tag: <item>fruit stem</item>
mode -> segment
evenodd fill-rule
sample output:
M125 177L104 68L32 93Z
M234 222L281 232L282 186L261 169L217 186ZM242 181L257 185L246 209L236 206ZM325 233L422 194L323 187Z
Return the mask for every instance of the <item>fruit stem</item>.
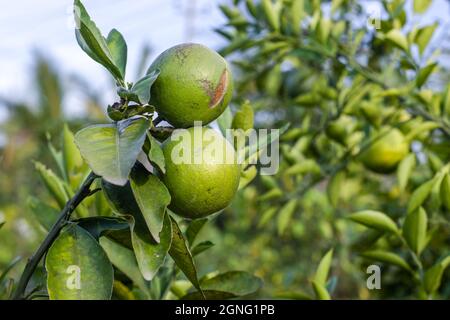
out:
M29 258L19 281L17 288L12 297L13 300L20 300L24 299L24 296L28 283L41 259L51 246L61 230L65 226L69 219L71 214L83 200L95 192L90 190L90 187L94 181L98 176L92 172L91 172L83 183L78 191L66 204L62 210L57 220L35 253Z

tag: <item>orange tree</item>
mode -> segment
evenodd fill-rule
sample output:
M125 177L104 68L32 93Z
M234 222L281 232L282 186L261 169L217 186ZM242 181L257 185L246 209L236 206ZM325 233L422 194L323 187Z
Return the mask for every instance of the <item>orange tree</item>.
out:
M0 296L16 299L156 299L177 298L192 299L233 298L256 293L263 284L259 278L246 271L213 272L200 277L194 258L214 245L209 241L199 242L195 240L202 227L230 204L238 189L244 189L249 179L246 166L239 164L233 144L220 133L206 126L227 110L233 88L232 76L225 60L217 53L201 45L185 44L168 49L157 58L142 78L133 83L125 80L127 57L127 45L121 33L114 29L104 38L80 0L74 0L74 10L77 26L75 33L79 45L91 58L105 67L114 79L117 86L118 102L109 105L106 112L113 122L89 126L73 134L67 126L62 129L62 150L51 149L58 173L37 162L36 168L50 197L32 197L29 201L30 208L47 235L27 262L18 282L8 278L9 271L16 265L16 260L0 276ZM247 150L247 157L258 157L257 151L278 137L279 133ZM187 161L178 163L173 151L181 148L181 155L189 154ZM201 121L204 127L193 127L196 121ZM163 119L172 126L159 126ZM201 156L199 163L189 157ZM182 134L186 136L187 141L179 139Z
M256 261L241 259L252 265L275 295L286 298L373 297L414 297L418 298L449 297L448 275L444 273L450 263L449 248L449 189L450 88L446 83L448 73L439 55L441 42L433 46L429 43L438 30L438 23L419 24L420 17L433 1L380 1L380 11L367 14L364 2L348 0L319 1L287 0L238 0L220 7L228 22L216 31L227 41L220 52L231 60L235 69L237 104L246 104L239 112L255 119L255 126L276 127L288 120L292 128L282 137L280 170L276 176L260 176L255 186L242 192L235 204L237 219L224 215L219 218L237 240L243 230L254 229L246 238L250 243L235 254L254 256ZM366 267L371 264L382 266L381 290L368 291ZM327 272L332 265L330 281L320 277L308 278L312 273L310 260L318 261L325 251L334 248L320 264Z

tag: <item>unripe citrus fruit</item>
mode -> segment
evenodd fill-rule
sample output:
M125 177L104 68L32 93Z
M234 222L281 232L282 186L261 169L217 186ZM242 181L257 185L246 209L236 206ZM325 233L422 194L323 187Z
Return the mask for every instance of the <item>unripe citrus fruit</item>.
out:
M408 142L402 132L395 128L390 129L388 128L384 128L377 134L372 137L373 141L372 145L361 153L360 158L363 164L369 169L375 172L382 173L389 173L393 171L401 160L408 154L409 148Z
M204 217L221 210L229 205L237 190L240 178L240 166L236 161L236 154L232 145L221 135L212 129L201 127L196 127L183 130L176 130L172 136L162 145L166 164L166 172L162 178L171 195L172 199L169 208L183 217L194 219Z
M195 121L202 121L203 126L214 120L222 114L231 99L233 86L231 73L225 60L216 52L200 44L181 44L171 48L159 55L150 67L149 72L159 69L160 73L151 90L151 103L155 106L157 111L163 118L176 127L181 128L191 127Z

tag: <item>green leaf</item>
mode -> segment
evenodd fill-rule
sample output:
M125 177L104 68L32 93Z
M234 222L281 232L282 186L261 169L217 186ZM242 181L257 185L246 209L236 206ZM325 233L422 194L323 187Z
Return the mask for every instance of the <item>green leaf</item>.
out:
M165 160L163 152L161 147L159 143L152 135L148 134L148 136L150 143L150 149L148 153L149 160L155 165L157 166L160 171L164 174L165 174Z
M435 181L436 180L432 179L423 184L414 191L411 196L408 205L407 212L410 213L414 211L420 207L425 201L430 194L432 189L435 182Z
M278 214L277 225L277 230L279 235L282 235L285 231L290 222L291 218L294 213L297 206L297 201L296 199L292 199L283 206Z
M390 31L385 35L386 39L399 48L407 52L409 51L409 47L407 39L405 35L403 35L401 31L397 29L393 29Z
M3 282L6 278L9 272L21 261L21 257L15 257L11 263L10 263L5 267L0 275L0 286L2 286ZM0 227L1 229L1 225L2 225L1 223Z
M186 231L186 240L187 240L190 247L193 245L195 240L199 233L207 222L208 222L208 219L204 218L205 219L200 219L192 220L189 224Z
M330 295L325 287L326 286L324 286L320 284L315 281L312 281L313 289L317 298L317 299L322 300L331 300L331 299Z
M109 183L102 179L102 189L107 201L113 212L123 215L136 215L141 214L139 207L134 197L133 193L131 189L130 183L128 183L124 186L119 186Z
M201 285L204 290L206 299L216 300L220 295L224 299L244 296L255 293L257 291L262 287L262 280L244 271L230 271L202 281ZM182 299L192 299L195 297L201 298L196 291L195 293L191 293L183 297ZM207 292L215 292L214 296Z
M208 241L203 241L205 242L201 242L194 247L193 246L192 253L191 251L193 257L194 257L207 250L214 246L214 245L212 242Z
M447 257L441 260L425 272L424 279L424 286L426 291L430 294L432 294L438 290L441 284L444 271L450 266L450 256L447 256Z
M144 143L149 123L147 119L143 117L136 117L124 120L112 124L96 125L85 128L78 132L75 137L76 143L83 157L89 165L92 171L110 183L123 186L127 183L129 174L136 161Z
M250 183L252 182L257 175L257 171L256 166L252 165L245 170L242 170L239 184L238 190L240 190L244 188Z
M262 0L261 3L262 8L266 21L268 24L271 30L275 31L279 31L280 25L280 7L272 2L272 0Z
M261 228L269 222L275 214L277 212L278 208L276 207L270 207L262 213L261 218L258 224L258 228Z
M450 174L448 173L446 173L442 181L440 188L440 197L443 204L446 208L450 210Z
M257 143L254 143L245 148L245 160L248 161L252 160L256 157L258 157L260 152L270 145L275 141L278 140L283 133L286 132L290 125L290 123L286 124L281 128L277 130L270 130L270 132L266 135L260 136Z
M150 102L151 96L151 88L154 83L157 79L160 73L160 69L157 69L148 74L136 82L131 89L131 92L137 97L138 101L135 101L142 104L147 104Z
M127 45L125 40L121 33L117 29L112 29L108 35L106 41L115 66L119 69L123 79L126 73L127 57Z
M405 189L412 171L416 165L416 158L414 153L411 153L402 160L399 165L397 171L397 176L400 192L403 192Z
M81 227L90 233L92 237L98 241L102 236L107 236L112 233L116 231L120 231L129 230L129 225L127 221L123 219L114 217L104 217L98 216L96 217L90 217L79 219L74 221Z
M235 298L237 297L231 293L230 293L219 291L207 290L209 291L195 292L189 293L179 299L182 300L225 300Z
M438 23L434 23L434 24L421 28L418 30L416 35L414 41L417 45L419 49L419 53L422 55L423 54L433 35L438 25Z
M137 166L132 170L130 183L132 191L149 230L153 238L157 242L159 242L159 234L163 227L165 212L167 207L171 201L171 196L165 185L154 175L149 173L146 169L141 166Z
M433 72L438 65L437 62L435 62L427 65L419 71L417 76L416 79L416 86L419 88L421 88L423 84L427 81L429 77Z
M201 292L200 284L198 279L196 267L191 253L184 237L184 236L175 220L171 216L172 226L172 243L169 252L176 264L194 286L197 290Z
M365 258L390 264L397 266L404 269L408 271L411 271L411 267L409 265L403 258L398 255L394 253L381 250L372 250L370 251L366 251L361 254L361 256L365 257Z
M326 286L326 284L328 276L332 261L333 254L333 250L331 248L324 256L321 260L315 274L314 278L314 282L324 287Z
M107 238L101 238L100 243L107 255L113 265L130 279L132 280L134 284L144 292L148 292L150 282L147 282L143 277L139 269L137 261L135 255L133 251Z
M74 135L73 134L65 123L63 131L63 138L62 155L64 163L66 173L70 179L72 173L74 173L82 167L84 163L80 153L75 143Z
M106 40L102 35L100 31L90 17L80 0L74 0L74 12L77 28L75 32L77 40L81 48L94 60L101 64L113 75L115 79L123 81L124 77L119 67L115 64Z
M113 283L113 269L105 253L102 248L90 234L82 228L72 224L65 228L54 242L50 248L47 255L45 264L48 275L47 284L49 296L51 300L106 300L111 298Z
M418 14L424 13L428 9L432 2L432 0L414 0L414 6L413 4L414 12L416 13L420 13Z
M403 235L408 245L416 254L420 255L426 244L427 238L427 215L424 209L421 207L407 215L403 225Z
M240 110L236 112L232 122L232 128L235 129L240 129L246 131L253 128L254 122L254 114L253 109L249 101L246 101L242 106Z
M53 197L56 201L61 209L65 206L66 203L69 199L69 197L64 186L64 182L50 169L47 169L46 166L39 162L35 162L35 167L49 192Z
M327 186L327 192L328 198L332 206L335 208L339 205L339 202L343 188L343 182L344 184L346 177L346 172L341 170L336 173L330 180Z
M396 224L390 217L385 214L381 212L370 210L365 210L351 214L348 218L353 221L360 224L364 225L370 228L382 231L390 232L398 234L399 230Z
M33 214L41 226L47 231L49 231L56 221L59 214L59 210L43 202L37 198L30 196L27 201L27 204Z
M230 107L227 107L224 111L217 119L217 123L222 134L225 138L227 135L227 131L229 128L230 130L232 126L233 116Z
M165 217L163 227L158 237L160 241L158 243L152 238L144 221L140 221L143 217L135 217L129 216L130 223L130 227L132 231L132 242L139 268L144 278L149 281L153 279L163 264L171 246L172 236L172 229L169 216L166 213Z

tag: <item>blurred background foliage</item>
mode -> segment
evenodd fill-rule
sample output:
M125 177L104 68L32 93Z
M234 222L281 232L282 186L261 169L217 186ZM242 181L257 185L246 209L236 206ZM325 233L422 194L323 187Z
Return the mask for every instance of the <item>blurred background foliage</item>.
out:
M361 210L379 210L402 226L411 205L419 197L428 217L427 244L420 256L422 273L450 253L449 191L444 184L450 153L450 103L449 70L444 61L449 57L445 43L447 29L433 22L419 24L421 15L432 1L382 1L383 9L379 15L367 11L363 1L236 0L223 3L219 7L228 22L216 30L226 43L220 50L233 67L236 88L232 107L233 113L240 111L248 118L253 111L255 128L279 128L288 121L291 129L281 139L280 171L274 176L259 176L246 188L240 191L232 206L201 231L200 238L212 241L215 245L208 253L198 257L200 274L231 269L248 270L263 278L265 285L258 297L302 298L313 295L310 282L320 260L329 249L334 249L331 276L326 286L334 299L410 298L427 297L407 272L382 258L382 290L367 290L367 266L373 263L366 250L380 250L396 254L413 266L415 257L396 237L363 227L347 219L350 213ZM36 160L55 172L59 170L51 153L61 149L64 123L74 132L89 123L106 121L104 105L100 105L102 92L93 92L88 80L79 75L64 78L44 54L36 53L34 66L29 75L35 85L31 94L36 97L32 105L21 102L20 98L1 97L1 105L8 109L8 119L0 125L1 134L7 138L0 151L0 221L6 222L0 231L0 271L4 271L17 255L28 257L45 234L30 208L30 196L52 203L35 167ZM375 132L384 128L398 128L409 140L409 164L402 160L399 168L388 173L377 173L363 165L358 155ZM84 117L74 118L64 112L63 95L71 89L83 92ZM450 274L443 272L437 295L441 298L450 298ZM427 194L419 195L415 190L434 179L439 182ZM144 62L150 53L147 49L140 60ZM253 108L241 108L247 100ZM17 276L20 270L18 266L11 274ZM145 62L139 69L146 70Z

